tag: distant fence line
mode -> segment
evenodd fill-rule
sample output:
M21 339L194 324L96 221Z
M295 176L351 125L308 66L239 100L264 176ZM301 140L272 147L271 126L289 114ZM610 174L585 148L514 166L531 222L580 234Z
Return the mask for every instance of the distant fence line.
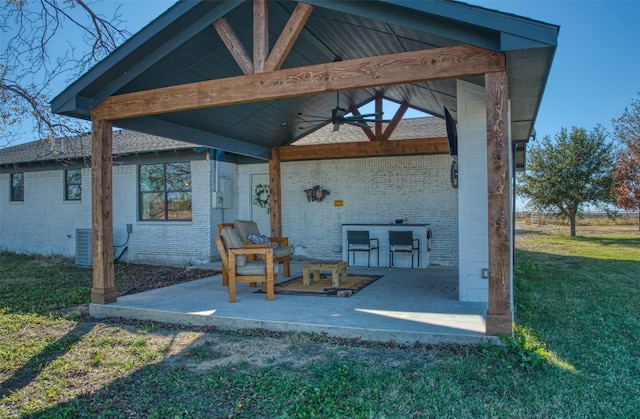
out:
M639 212L618 212L614 214L608 214L605 212L589 212L584 214L578 219L585 220L614 219L621 221L626 221L632 224L638 223ZM516 212L516 219L524 219L527 224L542 224L546 222L555 222L562 219L560 213L550 212Z

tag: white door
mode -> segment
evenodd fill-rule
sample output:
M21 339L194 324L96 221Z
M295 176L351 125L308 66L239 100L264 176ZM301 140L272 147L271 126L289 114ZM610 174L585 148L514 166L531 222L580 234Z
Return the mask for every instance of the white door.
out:
M254 202L256 187L259 185L269 185L269 178L268 174L251 174L251 219L256 222L260 231L263 235L270 236L270 215L267 208L262 208Z

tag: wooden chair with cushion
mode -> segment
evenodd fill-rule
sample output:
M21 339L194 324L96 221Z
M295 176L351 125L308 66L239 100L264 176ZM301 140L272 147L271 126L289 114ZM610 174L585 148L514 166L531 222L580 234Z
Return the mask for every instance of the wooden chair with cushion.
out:
M236 302L236 286L238 282L251 283L262 282L262 291L266 292L268 300L274 300L274 284L277 279L277 266L274 265L273 254L273 249L269 247L244 247L240 238L232 227L224 227L220 235L215 238L216 244L222 260L223 269L227 272L228 284L229 302ZM247 261L249 255L261 255L262 261Z
M289 246L288 237L267 237L261 234L256 223L252 221L237 220L233 223L226 223L218 224L218 231L221 232L224 227L233 227L240 237L245 247L268 247L268 244L258 242L250 240L250 236L265 239L272 244L274 256L273 255L274 262L283 265L283 274L286 278L290 276L290 257L293 253L293 249ZM225 273L223 268L223 284L226 285Z

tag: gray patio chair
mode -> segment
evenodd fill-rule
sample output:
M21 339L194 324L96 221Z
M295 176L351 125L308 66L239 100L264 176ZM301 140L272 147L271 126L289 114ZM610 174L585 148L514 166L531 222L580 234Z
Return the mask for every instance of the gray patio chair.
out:
M417 251L418 257L418 267L420 264L419 239L414 239L412 231L389 231L389 269L393 268L394 260L394 254L398 252L403 253L411 253L411 269L414 270L414 252Z
M370 238L369 231L355 231L347 230L347 239L348 259L353 251L353 262L355 265L355 252L367 252L368 261L367 266L370 270L370 255L372 250L376 250L377 259L376 263L379 264L379 240L376 238Z

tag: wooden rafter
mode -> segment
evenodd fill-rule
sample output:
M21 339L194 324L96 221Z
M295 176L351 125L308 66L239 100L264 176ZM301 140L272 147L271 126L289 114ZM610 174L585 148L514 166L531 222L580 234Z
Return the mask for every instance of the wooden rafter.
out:
M503 54L468 45L416 51L321 64L269 72L193 83L125 94L109 97L94 109L94 118L106 120L114 120L172 112L317 94L344 90L454 78L462 78L505 69L505 58Z
M382 115L383 111L383 96L380 94L376 94L375 99L375 113L378 115ZM376 122L374 123L375 135L375 139L379 141L383 139L382 134L382 122Z
M279 70L284 62L290 51L311 14L313 10L313 6L303 3L298 3L291 16L275 44L266 61L264 70L267 72L272 71Z
M269 45L268 16L268 4L267 0L254 0L253 7L253 61L254 73L263 73L265 68L265 63L267 58Z
M375 139L375 135L370 127L361 126L361 128L370 141L374 141ZM361 114L357 108L353 107L349 109L353 116L360 116Z
M221 18L213 23L213 26L226 46L230 53L245 75L254 73L253 63L247 51L225 18Z
M448 141L446 137L439 137L435 138L411 139L404 140L351 142L332 144L324 144L297 146L287 146L277 147L279 159L281 161L310 160L338 158L372 157L389 156L435 154L443 154L448 153Z
M383 132L382 137L383 140L389 140L391 136L401 121L409 106L408 102L403 101L400 105L394 116Z

